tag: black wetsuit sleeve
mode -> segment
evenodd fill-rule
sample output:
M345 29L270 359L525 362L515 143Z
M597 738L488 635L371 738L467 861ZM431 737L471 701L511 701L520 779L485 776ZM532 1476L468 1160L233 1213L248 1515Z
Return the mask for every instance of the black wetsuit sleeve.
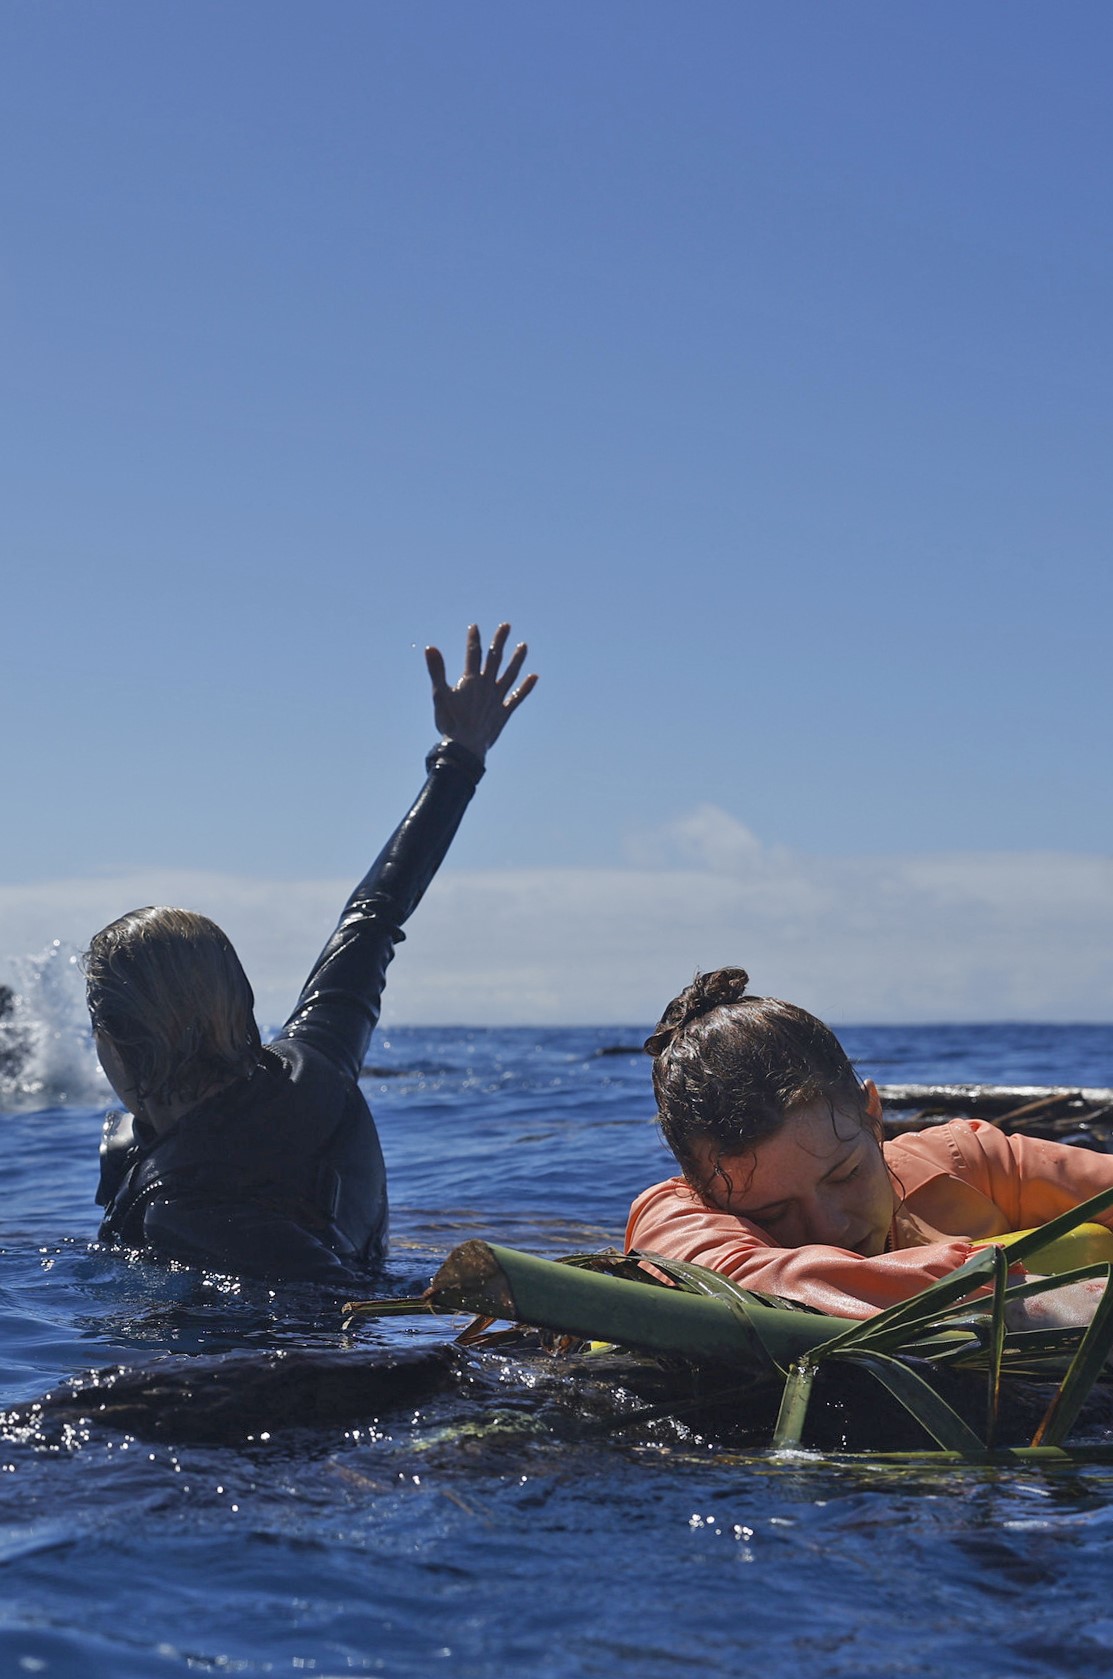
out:
M404 924L419 902L446 854L484 769L479 758L456 743L444 742L433 748L426 761L428 777L419 796L345 906L339 922L307 980L293 1012L276 1041L295 1039L312 1044L349 1078L358 1079L369 1040L379 1017L386 973Z

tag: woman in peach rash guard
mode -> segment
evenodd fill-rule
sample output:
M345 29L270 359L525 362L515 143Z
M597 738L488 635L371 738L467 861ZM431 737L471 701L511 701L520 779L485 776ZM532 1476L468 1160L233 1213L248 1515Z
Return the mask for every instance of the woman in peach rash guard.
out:
M1036 1226L1113 1185L1113 1157L1027 1137L1005 1135L990 1124L959 1120L891 1141L882 1139L880 1099L872 1080L860 1081L833 1032L805 1010L778 1000L747 995L748 976L739 968L701 975L670 1004L645 1049L654 1057L653 1080L662 1131L684 1174L644 1190L631 1207L626 1247L702 1264L756 1291L796 1299L832 1315L862 1319L915 1294L963 1264L980 1240ZM1078 1283L1011 1308L1015 1326L1088 1321L1103 1284ZM1113 1229L1113 1209L1101 1218Z

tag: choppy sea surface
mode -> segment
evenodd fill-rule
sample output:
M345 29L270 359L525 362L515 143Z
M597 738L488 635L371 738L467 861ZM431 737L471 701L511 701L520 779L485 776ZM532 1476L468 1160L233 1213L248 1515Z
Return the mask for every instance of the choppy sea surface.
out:
M0 1673L151 1678L192 1673L662 1679L759 1671L766 1677L968 1674L975 1679L1104 1672L1113 1664L1113 1468L910 1468L733 1451L678 1424L651 1436L624 1428L622 1405L526 1360L473 1357L471 1372L423 1402L344 1424L268 1430L233 1446L96 1428L49 1439L31 1430L0 1443ZM476 1234L548 1255L620 1241L629 1199L669 1167L653 1125L647 1060L632 1053L646 1022L571 1030L390 1030L373 1041L367 1086L391 1170L393 1247L377 1293L417 1292L451 1245ZM149 1265L96 1247L96 1142L107 1093L94 1066L70 975L61 956L28 973L19 1025L29 1059L2 1090L5 1188L0 1244L0 1408L23 1407L67 1378L116 1365L149 1366L168 1357L231 1360L275 1348L414 1349L451 1338L452 1320L395 1320L344 1334L336 1299ZM842 1037L861 1068L883 1081L1113 1084L1113 1027L1001 1026L847 1028Z

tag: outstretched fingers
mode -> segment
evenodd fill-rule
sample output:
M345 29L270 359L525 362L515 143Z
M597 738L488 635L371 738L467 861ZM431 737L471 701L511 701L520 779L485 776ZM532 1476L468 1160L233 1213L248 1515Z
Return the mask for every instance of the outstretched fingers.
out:
M425 650L425 661L432 684L434 700L436 702L449 692L445 663L441 652L436 646L427 646Z
M509 623L504 622L499 624L493 636L487 658L482 673L485 678L497 676L502 656L510 631Z
M498 678L496 686L500 696L504 697L512 689L524 662L528 649L526 643L520 643L514 651L504 673Z
M467 748L482 760L488 748L497 739L507 720L537 684L536 674L518 681L528 649L524 643L516 647L503 674L498 674L510 632L510 625L501 623L492 638L485 662L482 657L480 634L474 623L468 630L463 674L454 685L448 681L444 659L438 647L426 647L426 664L433 685L434 719L443 736Z
M538 681L538 675L534 673L527 676L515 691L504 701L503 709L506 716L511 715L534 688ZM523 656L525 650L523 646Z

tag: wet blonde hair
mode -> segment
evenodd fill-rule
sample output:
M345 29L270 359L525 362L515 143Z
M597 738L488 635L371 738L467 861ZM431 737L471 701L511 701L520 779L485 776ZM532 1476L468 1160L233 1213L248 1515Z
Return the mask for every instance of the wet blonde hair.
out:
M200 914L176 908L144 907L119 918L95 934L85 958L88 1004L94 1030L112 1040L141 1102L197 1101L212 1087L249 1074L261 1049L252 990L230 940L216 924Z

